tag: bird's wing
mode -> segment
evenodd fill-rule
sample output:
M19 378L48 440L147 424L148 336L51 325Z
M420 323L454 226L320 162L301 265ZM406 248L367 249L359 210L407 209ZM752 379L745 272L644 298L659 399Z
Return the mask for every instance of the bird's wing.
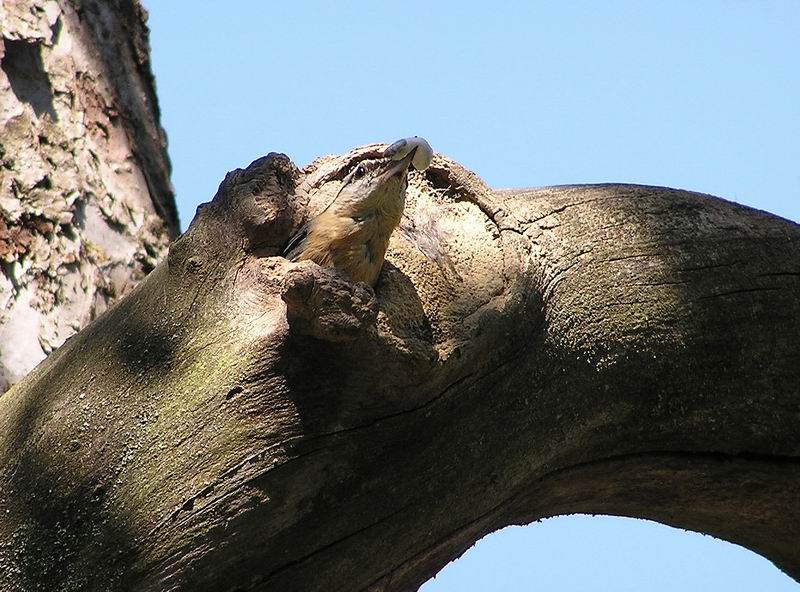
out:
M303 226L291 239L285 248L283 254L285 258L291 261L296 261L303 251L305 246L305 241L308 236L310 223Z

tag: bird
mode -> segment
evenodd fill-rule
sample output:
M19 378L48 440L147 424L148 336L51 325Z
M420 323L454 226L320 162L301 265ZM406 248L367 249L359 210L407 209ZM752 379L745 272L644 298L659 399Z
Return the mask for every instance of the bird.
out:
M408 171L419 147L413 144L408 151L397 151L379 158L361 160L344 179L341 188L332 202L318 215L309 221L289 242L284 251L284 257L292 261L310 260L322 266L335 268L348 276L354 282L362 282L374 287L380 274L391 235L400 222L403 214L408 178Z

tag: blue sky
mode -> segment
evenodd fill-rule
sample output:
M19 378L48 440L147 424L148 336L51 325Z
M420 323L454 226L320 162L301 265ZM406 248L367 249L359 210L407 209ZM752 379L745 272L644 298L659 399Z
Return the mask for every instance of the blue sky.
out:
M225 173L271 151L285 152L300 166L323 154L344 152L357 145L422 134L435 148L475 171L492 187L513 187L617 181L672 186L713 194L799 221L800 210L800 2L771 0L503 2L302 2L143 0L150 13L152 56L182 223L188 225L198 204L210 199ZM640 521L569 516L489 536L423 588L424 592L495 590L725 590L797 591L800 587L762 559L738 547L706 537Z

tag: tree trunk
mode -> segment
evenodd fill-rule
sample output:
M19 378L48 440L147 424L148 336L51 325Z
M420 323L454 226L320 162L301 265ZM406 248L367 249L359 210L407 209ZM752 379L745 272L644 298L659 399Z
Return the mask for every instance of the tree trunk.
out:
M166 252L168 242L179 230L169 177L169 167L148 58L149 52L143 11L137 3L125 0L6 0L0 6L0 394L75 332L107 308L111 301L133 288Z
M349 590L412 591L479 538L496 529L562 513L587 512L643 517L732 540L769 558L793 577L800 578L800 462L800 351L800 226L714 197L670 189L623 185L574 186L492 192L470 173L442 157L410 179L406 212L424 236L437 236L450 265L436 265L396 232L375 292L310 262L290 263L277 254L304 219L326 205L355 161L377 150L372 145L297 171L285 156L273 154L231 174L159 265L132 294L61 347L0 401L0 590Z

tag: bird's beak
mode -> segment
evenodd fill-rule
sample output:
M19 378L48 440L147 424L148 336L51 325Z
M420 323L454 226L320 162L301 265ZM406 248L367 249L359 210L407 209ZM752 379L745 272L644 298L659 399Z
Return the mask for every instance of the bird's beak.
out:
M395 161L390 160L385 164L386 168L378 176L383 180L387 180L397 175L403 175L407 173L417 149L415 146L406 156L399 160Z

